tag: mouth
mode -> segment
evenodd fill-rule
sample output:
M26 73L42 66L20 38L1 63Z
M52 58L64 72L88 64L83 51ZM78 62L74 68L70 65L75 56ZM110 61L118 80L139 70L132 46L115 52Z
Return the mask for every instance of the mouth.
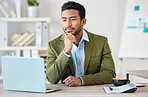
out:
M71 32L75 29L71 27L68 27L64 29L66 30L65 31L67 32Z
M69 32L72 32L73 29L68 29L65 31Z

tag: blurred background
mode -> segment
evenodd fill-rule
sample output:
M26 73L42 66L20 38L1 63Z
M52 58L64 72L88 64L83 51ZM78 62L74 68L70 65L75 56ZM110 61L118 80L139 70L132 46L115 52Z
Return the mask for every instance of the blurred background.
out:
M125 16L125 12L126 8L127 0L72 0L70 1L75 1L80 3L85 6L86 12L86 16L87 22L85 26L83 27L87 30L93 33L107 37L112 53L113 58L115 63L116 71L118 70L119 66L119 51L121 39L123 24ZM63 33L61 22L61 8L62 4L69 0L38 0L39 2L39 17L50 17L51 19L49 31L49 40L51 40L57 37ZM144 59L124 59L121 64L120 72L119 77L126 77L126 71L129 70L147 70L148 68L148 60ZM8 32L9 32L8 36L9 40L13 34L18 31L23 32L25 32L27 28L30 31L34 31L34 27L33 29L34 24L32 23L17 23L11 22L13 23L9 23L9 25ZM21 17L26 17L27 15L27 0L21 0ZM131 76L130 77L131 82L138 82L142 83L144 82L148 82L147 80L139 77ZM11 4L12 8L16 9L15 8L15 0L6 0ZM1 57L3 54L5 53L1 53ZM0 68L0 73L1 71L1 66Z

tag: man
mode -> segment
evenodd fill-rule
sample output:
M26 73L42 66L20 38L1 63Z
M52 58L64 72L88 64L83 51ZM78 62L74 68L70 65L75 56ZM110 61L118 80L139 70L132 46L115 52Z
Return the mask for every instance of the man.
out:
M106 38L102 36L95 35L83 29L83 26L86 24L85 11L84 7L80 4L72 1L69 1L62 5L62 11L61 15L62 19L62 23L63 29L65 33L53 40L48 43L47 58L47 64L46 75L47 79L50 83L55 84L59 83L61 81L67 85L70 86L93 85L100 84L105 84L112 83L112 78L116 77L115 76L115 70L114 63L112 58L110 49Z

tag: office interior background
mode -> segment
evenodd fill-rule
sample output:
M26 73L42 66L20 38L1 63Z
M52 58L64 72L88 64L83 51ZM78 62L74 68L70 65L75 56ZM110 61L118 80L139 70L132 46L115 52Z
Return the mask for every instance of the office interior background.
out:
M72 0L80 3L85 6L86 12L86 16L87 22L84 28L89 31L96 34L106 36L104 37L108 37L108 41L111 49L113 58L115 63L116 71L118 70L119 66L119 53L120 43L122 35L122 31L125 13L127 0ZM69 0L39 0L40 5L39 6L39 16L42 17L49 17L51 18L50 27L50 33L49 35L50 39L48 40L51 40L57 37L63 33L63 31L61 21L61 8L62 4ZM129 70L144 70L148 69L148 60L146 59L124 59L121 65L119 77L123 77L122 78L126 77L126 71ZM21 29L21 31L26 31L24 30L29 29L32 31L34 30L30 24L22 24L22 26L18 28L18 26L10 26L8 30L13 32L11 34L10 32L9 38L15 31L16 30ZM25 17L27 16L26 9L28 5L27 4L27 0L21 0L22 16ZM131 83L132 82L138 82L142 83L144 82L148 82L148 81L142 78L133 76L130 76ZM7 0L11 5L15 6L14 3L15 0ZM10 24L13 25L18 25L14 23L12 23ZM1 73L1 69L0 71Z

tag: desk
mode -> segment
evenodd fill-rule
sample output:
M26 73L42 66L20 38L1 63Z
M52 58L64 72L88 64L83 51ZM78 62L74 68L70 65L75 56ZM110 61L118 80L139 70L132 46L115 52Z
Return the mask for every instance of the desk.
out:
M128 70L127 73L131 75L138 76L139 77L148 79L148 70Z
M12 91L8 91L3 89L2 85L0 85L0 97L126 97L124 96L129 97L144 97L148 96L148 84L145 84L146 87L138 87L137 91L134 93L128 93L112 94L106 94L103 89L104 86L113 86L110 84L108 85L101 85L89 86L73 87L69 87L65 85L60 85L62 88L62 90L50 93L43 94L41 93L34 93L22 92Z

